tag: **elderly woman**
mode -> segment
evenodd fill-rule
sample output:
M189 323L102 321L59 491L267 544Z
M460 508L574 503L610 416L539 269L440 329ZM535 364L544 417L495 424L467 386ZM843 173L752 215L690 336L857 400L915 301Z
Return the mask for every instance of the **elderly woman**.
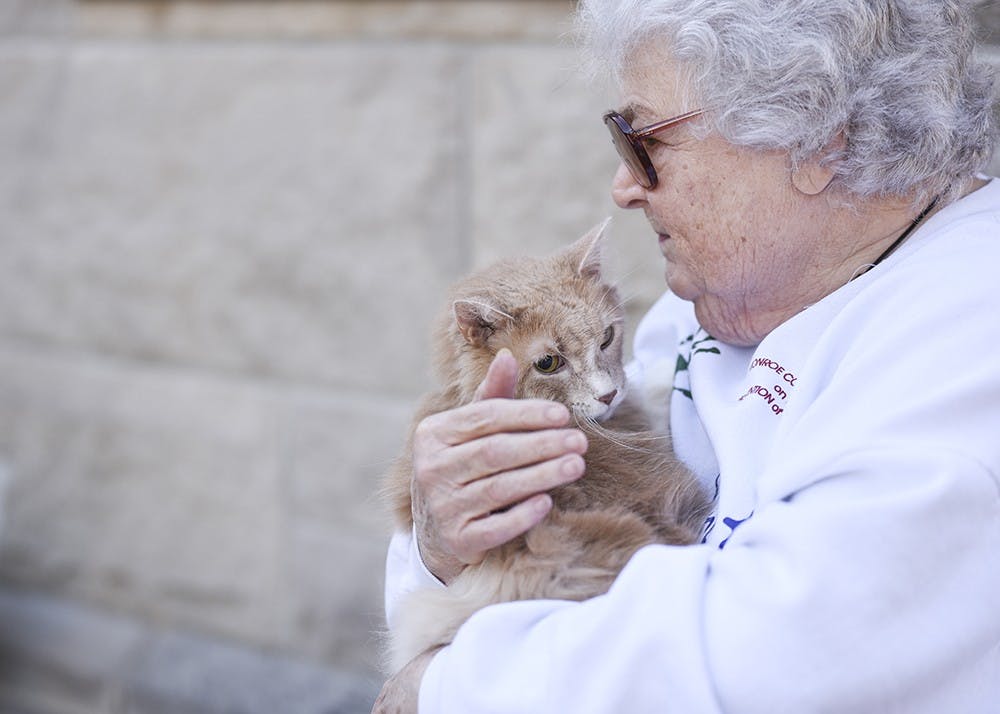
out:
M375 710L434 712L484 712L997 712L1000 704L1000 333L996 284L1000 265L1000 183L980 175L995 142L990 72L974 59L969 9L956 0L584 0L580 11L590 49L618 81L622 104L604 117L622 161L611 188L618 206L644 210L664 258L669 292L647 315L636 338L634 380L677 364L670 412L676 452L717 496L701 546L648 546L635 555L607 595L581 603L539 601L489 607L467 622L451 646L416 659L387 685ZM476 404L428 418L414 447L417 536L397 535L389 551L388 606L407 589L447 581L486 550L532 527L551 505L546 490L581 475L579 434L564 428L566 413L542 402L509 400L512 365L503 356L494 363Z

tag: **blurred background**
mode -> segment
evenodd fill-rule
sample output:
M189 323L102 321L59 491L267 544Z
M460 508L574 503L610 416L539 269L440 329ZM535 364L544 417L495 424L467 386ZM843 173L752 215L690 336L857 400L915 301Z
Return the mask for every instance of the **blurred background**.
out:
M547 252L576 238L597 221L614 214L610 259L635 319L662 291L662 262L643 218L615 210L607 191L617 161L599 117L614 96L584 79L571 35L573 3L567 0L0 0L0 714L200 712L350 713L367 711L378 688L384 551L391 528L374 492L380 476L400 448L414 403L430 384L428 326L453 279L501 255ZM987 0L978 9L984 54L1000 66L1000 3Z

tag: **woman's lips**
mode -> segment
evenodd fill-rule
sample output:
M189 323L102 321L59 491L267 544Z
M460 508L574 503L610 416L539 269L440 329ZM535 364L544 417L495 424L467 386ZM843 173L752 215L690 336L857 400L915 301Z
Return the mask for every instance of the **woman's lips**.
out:
M675 246L669 233L658 233L658 247L662 255L669 260L669 254L673 254Z

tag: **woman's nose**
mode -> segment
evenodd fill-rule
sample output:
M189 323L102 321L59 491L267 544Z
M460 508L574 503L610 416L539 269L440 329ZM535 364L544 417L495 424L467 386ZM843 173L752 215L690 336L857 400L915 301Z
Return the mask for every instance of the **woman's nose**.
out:
M611 194L614 201L617 206L624 209L641 207L645 200L645 189L637 182L624 162L620 162L612 182Z

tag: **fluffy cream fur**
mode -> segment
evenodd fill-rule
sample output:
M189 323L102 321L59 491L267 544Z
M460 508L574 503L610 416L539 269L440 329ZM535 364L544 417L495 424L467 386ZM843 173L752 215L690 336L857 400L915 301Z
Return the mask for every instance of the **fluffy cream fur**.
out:
M621 355L623 311L617 290L602 279L600 261L603 224L554 257L505 260L456 284L450 308L439 322L435 340L441 389L427 396L413 421L415 426L424 416L468 403L500 348L509 348L520 365L516 396L552 399L568 405L589 439L584 478L553 491L554 508L545 520L523 536L490 552L481 564L468 567L446 588L417 591L401 604L398 624L390 639L389 667L394 671L425 649L448 643L465 620L486 605L521 599L546 598L582 600L604 593L635 551L650 543L688 544L696 542L708 503L688 471L672 456L667 435L650 431L643 413L631 400L621 401L626 387ZM400 530L412 527L410 443L387 477L385 492ZM560 370L547 375L534 366L548 355L563 360ZM620 396L605 404L612 390Z

